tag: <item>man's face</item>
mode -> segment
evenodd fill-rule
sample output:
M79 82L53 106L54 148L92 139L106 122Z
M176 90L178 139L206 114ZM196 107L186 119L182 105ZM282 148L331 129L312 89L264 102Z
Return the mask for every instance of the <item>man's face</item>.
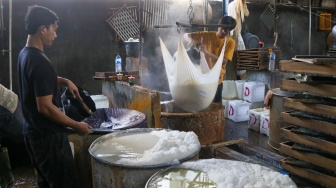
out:
M221 27L218 27L218 29L217 34L219 38L223 38L228 35L228 31L225 29Z
M45 46L51 46L53 42L57 36L56 31L58 27L57 23L50 25L49 28L46 26L41 26L45 28L41 28L43 29L42 41Z

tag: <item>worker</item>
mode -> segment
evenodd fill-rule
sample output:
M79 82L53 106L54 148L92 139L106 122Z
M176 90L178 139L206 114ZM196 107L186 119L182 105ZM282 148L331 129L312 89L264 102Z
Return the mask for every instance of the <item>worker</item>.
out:
M184 33L184 39L188 42L188 46L199 46L199 50L204 53L205 57L210 69L213 67L217 60L225 43L225 52L220 75L218 82L218 86L213 102L222 104L222 96L223 82L224 76L226 72L226 67L227 63L231 61L232 59L235 47L235 41L229 36L231 30L235 28L236 22L232 17L228 16L220 17L218 24L221 25L225 25L228 27L218 27L218 31L205 31L189 33Z
M73 156L68 138L66 133L67 127L71 128L81 135L85 135L92 132L91 128L87 123L75 121L64 114L61 110L62 109L60 95L58 91L58 84L66 85L74 97L79 97L78 89L73 82L65 78L59 77L50 61L44 52L45 47L51 46L57 35L56 34L59 18L53 11L45 7L36 5L29 6L25 18L25 30L28 35L26 45L20 52L18 58L18 62L19 98L22 104L23 113L28 125L24 132L23 131L26 147L38 177L37 181L38 187L63 188L78 187L78 183Z

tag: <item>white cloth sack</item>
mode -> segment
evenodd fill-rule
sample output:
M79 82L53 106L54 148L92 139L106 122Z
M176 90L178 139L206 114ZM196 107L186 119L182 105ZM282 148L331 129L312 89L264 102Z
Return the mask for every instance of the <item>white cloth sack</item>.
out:
M178 48L176 54L176 58L175 62L174 59L160 37L160 44L166 71L168 79L169 86L172 97L175 102L177 106L186 111L192 112L201 111L207 108L212 102L216 92L218 85L218 81L220 74L222 63L224 56L225 44L218 59L215 65L211 70L207 67L205 57L204 59L204 54L201 54L201 60L200 64L201 68L199 69L193 64L188 56L186 51L183 45L180 36L178 42Z

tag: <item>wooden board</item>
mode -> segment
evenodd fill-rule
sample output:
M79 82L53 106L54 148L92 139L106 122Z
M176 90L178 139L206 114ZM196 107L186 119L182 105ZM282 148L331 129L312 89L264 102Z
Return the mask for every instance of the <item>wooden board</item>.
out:
M319 138L306 135L299 134L291 132L291 128L294 128L292 127L283 127L285 128L281 128L281 132L285 139L293 142L297 143L314 148L325 152L334 155L336 155L336 143L332 142Z
M310 74L328 76L335 76L336 74L336 64L327 64L319 65L311 64L303 62L294 61L290 60L281 60L280 63L279 70L285 72L293 72L297 73Z
M313 181L323 186L331 187L335 187L336 183L336 178L316 171L300 167L289 164L286 163L286 159L285 159L281 161L281 166L287 171L294 174L307 179L311 181Z
M95 73L94 77L97 78L101 78L105 77L107 78L111 76L117 76L118 72L95 72ZM127 75L135 75L135 76L139 75L139 71L125 71L121 72L121 73L126 76Z
M280 143L280 145L279 152L291 157L307 162L312 164L329 170L336 171L336 160L331 159L317 154L306 152L296 150L292 148L292 145L295 143L289 142L282 142L284 143Z
M299 126L311 129L317 131L327 134L336 135L336 124L324 121L321 121L307 118L303 118L295 117L291 116L288 112L282 112L282 118L283 122Z
M336 97L336 85L328 84L320 84L316 85L304 83L299 83L295 80L287 79L283 79L281 80L280 89L282 90L286 90L298 92L308 92L312 94L324 97Z
M298 61L299 61L307 63L319 65L324 64L336 64L336 58L328 57L330 58L301 58L296 57L292 58L293 60Z
M334 106L325 105L321 104L313 104L298 102L290 98L284 98L283 107L288 108L294 109L298 110L315 114L327 117L336 117L336 107Z

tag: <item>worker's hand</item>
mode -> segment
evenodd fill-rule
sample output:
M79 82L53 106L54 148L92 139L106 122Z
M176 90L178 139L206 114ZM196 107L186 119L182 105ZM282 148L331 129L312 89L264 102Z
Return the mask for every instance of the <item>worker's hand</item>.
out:
M190 40L187 44L187 46L186 44L187 48L194 48L196 43L195 42L194 40Z
M203 44L201 45L200 45L198 49L199 51L205 53L203 54L208 54L208 51L205 45Z
M270 108L270 104L269 103L271 99L273 94L272 90L269 90L266 95L264 99L264 105L266 109L269 109Z
M76 131L79 135L86 135L91 133L94 131L90 130L93 128L91 126L84 122L77 122Z
M74 98L79 98L79 99L81 98L77 87L76 86L72 81L68 80L67 81L67 86L70 93L71 93Z

